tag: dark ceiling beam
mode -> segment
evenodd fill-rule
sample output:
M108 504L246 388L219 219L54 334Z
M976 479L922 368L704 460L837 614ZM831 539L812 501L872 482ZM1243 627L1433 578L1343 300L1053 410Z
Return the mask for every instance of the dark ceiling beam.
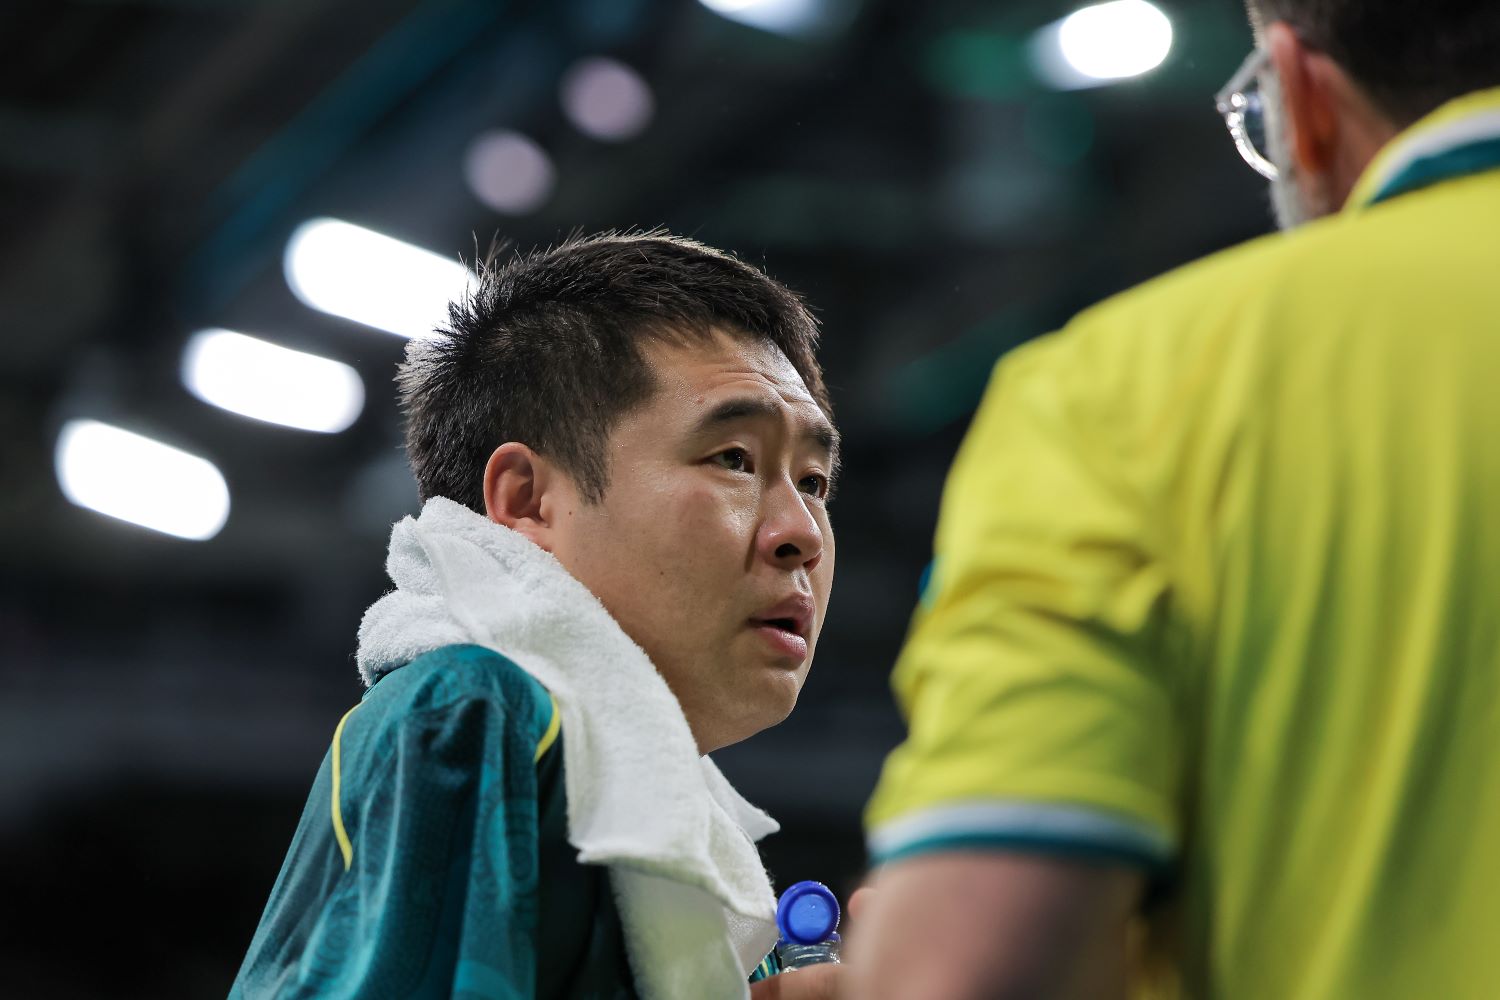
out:
M285 213L314 182L326 175L351 148L398 105L444 67L510 6L493 0L429 0L412 10L240 167L209 200L207 216L221 220L190 262L188 281L208 309L228 302L243 286L264 255L260 252L290 224Z

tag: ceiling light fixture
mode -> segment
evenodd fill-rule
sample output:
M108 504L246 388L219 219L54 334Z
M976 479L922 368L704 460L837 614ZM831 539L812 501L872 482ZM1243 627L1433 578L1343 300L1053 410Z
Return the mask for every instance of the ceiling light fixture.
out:
M221 472L210 461L147 437L95 420L72 420L65 424L58 437L54 454L57 479L65 496L76 505L159 532L190 540L206 540L215 536L227 521L230 503L229 492Z
M1037 31L1031 45L1034 66L1043 80L1058 89L1079 89L1098 86L1144 75L1163 63L1173 44L1173 27L1167 15L1147 0L1113 0L1081 9Z
M312 308L408 338L432 336L435 327L446 321L448 303L466 292L474 277L461 263L372 230L333 218L315 218L300 225L289 238L283 259L286 282L297 297Z
M589 57L577 61L563 76L560 88L561 103L570 120L584 134L603 141L624 141L639 135L650 124L654 111L654 99L649 85L634 69L616 60L602 57Z
M361 413L365 395L362 380L352 367L330 359L289 349L242 333L211 328L194 334L184 350L181 368L182 381L195 396L215 406L254 419L314 432L335 433L347 429Z

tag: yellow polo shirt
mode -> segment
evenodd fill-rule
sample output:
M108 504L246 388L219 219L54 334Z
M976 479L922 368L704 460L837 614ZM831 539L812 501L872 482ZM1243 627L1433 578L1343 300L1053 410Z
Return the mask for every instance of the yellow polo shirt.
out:
M1063 331L1015 351L1000 364L951 475L942 506L933 575L893 680L911 732L889 759L867 815L876 860L954 849L1051 850L1148 866L1167 905L1152 910L1154 940L1188 996L1239 1000L1500 997L1500 168L1500 155L1500 90L1455 101L1399 138L1376 160L1343 214L1208 258L1083 313Z

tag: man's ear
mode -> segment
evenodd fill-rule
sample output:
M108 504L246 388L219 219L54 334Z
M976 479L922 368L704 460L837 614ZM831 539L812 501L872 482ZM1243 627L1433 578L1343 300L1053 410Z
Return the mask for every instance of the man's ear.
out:
M483 475L483 491L486 515L493 521L517 531L546 551L553 551L554 513L567 498L556 495L567 490L566 479L551 462L520 442L508 442L497 447L488 460Z
M1345 74L1327 55L1306 45L1287 22L1276 21L1265 28L1265 45L1279 80L1286 126L1289 132L1290 152L1305 175L1325 174L1332 168L1338 152L1340 121L1340 99L1343 95Z

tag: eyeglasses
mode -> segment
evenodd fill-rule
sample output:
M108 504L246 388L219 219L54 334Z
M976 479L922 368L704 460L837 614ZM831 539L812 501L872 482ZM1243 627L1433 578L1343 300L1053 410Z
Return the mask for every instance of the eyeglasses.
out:
M1270 65L1270 56L1265 50L1257 49L1250 54L1230 80L1216 95L1216 108L1223 118L1237 149L1248 164L1267 179L1276 180L1279 175L1278 169L1267 154L1265 100L1260 88L1260 76Z

